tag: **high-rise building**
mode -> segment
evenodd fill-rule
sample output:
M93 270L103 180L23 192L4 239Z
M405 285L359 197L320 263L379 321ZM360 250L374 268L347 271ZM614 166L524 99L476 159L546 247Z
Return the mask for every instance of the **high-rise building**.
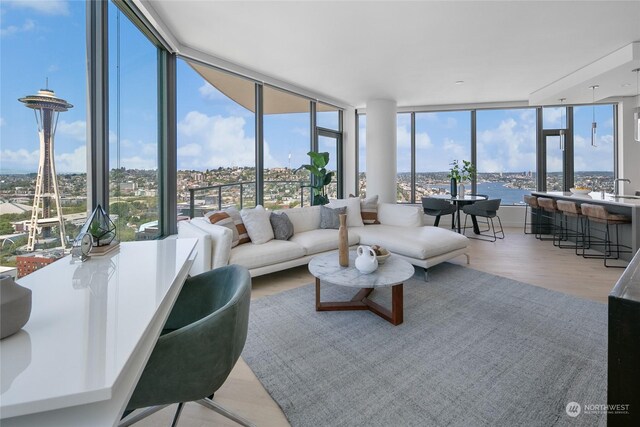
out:
M37 234L41 232L44 239L51 236L51 228L57 225L59 230L61 247L65 248L65 238L64 219L62 213L54 159L54 137L59 113L74 107L66 101L55 97L54 91L47 89L41 89L36 95L32 95L18 99L27 107L33 109L35 114L40 142L40 154L29 234L27 246L27 250L34 251ZM52 200L55 205L55 216L52 216Z

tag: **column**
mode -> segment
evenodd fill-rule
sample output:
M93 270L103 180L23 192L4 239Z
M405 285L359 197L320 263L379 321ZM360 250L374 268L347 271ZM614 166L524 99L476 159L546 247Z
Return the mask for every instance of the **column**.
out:
M367 170L366 177L367 196L379 195L379 202L396 203L397 181L397 103L393 100L376 99L367 101L366 112L367 117L366 138L367 142L366 153Z

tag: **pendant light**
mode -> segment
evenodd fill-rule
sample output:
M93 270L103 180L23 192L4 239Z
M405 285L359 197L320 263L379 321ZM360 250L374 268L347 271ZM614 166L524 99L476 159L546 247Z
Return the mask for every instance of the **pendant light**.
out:
M636 94L638 105L634 114L634 139L636 142L640 142L640 67L632 71L636 73L636 78L637 94Z
M596 139L597 125L595 118L595 90L600 87L598 86L600 85L594 85L589 87L592 89L592 116L591 137L591 146L596 147L597 147L596 143Z
M565 132L566 134L564 115L566 110L564 106L564 102L567 98L562 98L560 99L561 105L561 128L559 131L559 147L561 151L565 151Z

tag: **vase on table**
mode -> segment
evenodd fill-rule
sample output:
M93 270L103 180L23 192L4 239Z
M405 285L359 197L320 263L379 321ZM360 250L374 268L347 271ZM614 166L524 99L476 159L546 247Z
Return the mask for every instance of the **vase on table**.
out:
M450 187L450 192L452 197L456 197L457 195L457 182L455 178L451 178Z
M349 253L348 234L348 230L346 224L347 214L340 214L339 217L340 224L338 233L339 239L339 243L338 247L339 253L339 265L346 268L349 264Z
M464 197L465 195L465 187L463 183L461 181L458 186L458 193L459 197Z

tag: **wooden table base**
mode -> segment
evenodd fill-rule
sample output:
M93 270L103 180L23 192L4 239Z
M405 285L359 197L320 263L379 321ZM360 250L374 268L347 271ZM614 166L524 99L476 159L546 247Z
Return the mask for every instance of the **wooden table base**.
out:
M388 309L369 299L368 296L373 292L374 288L363 288L349 301L325 302L320 302L320 279L315 278L316 292L316 311L338 311L361 310L368 310L376 314L394 325L398 325L403 323L403 283L392 286L392 295L391 310Z

